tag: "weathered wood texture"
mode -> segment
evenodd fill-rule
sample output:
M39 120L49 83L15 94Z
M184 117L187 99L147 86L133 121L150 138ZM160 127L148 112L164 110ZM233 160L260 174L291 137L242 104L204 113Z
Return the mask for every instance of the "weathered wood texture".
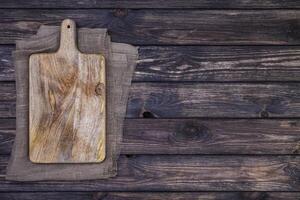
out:
M12 56L12 52L15 48L14 46L10 45L0 45L0 81L10 81L15 80L15 76L14 73L15 72L13 60Z
M106 193L102 193L82 192L45 192L23 193L19 192L17 193L0 193L0 199L7 200L43 200L41 199L50 200L105 200L100 197L107 194ZM114 195L113 193L110 195Z
M135 118L147 115L148 113L155 118L169 118L192 117L238 118L279 117L299 117L300 111L300 84L221 84L190 84L186 83L182 84L172 83L174 84L167 83L161 84L147 83L132 84L131 92L128 103L127 117L131 118Z
M6 101L9 102L15 102L16 100L16 94L15 83L9 82L3 82L5 83L0 83L0 100L1 104L4 104L2 103Z
M29 157L32 162L37 163L90 163L101 162L105 159L106 109L106 100L105 61L103 56L99 54L85 54L80 52L76 46L76 26L74 21L67 19L61 23L60 47L56 53L47 53L31 54L29 61Z
M300 46L248 46L246 47L240 46L175 46L159 47L152 46L148 47L140 47L139 52L140 58L133 81L198 81L208 82L217 81L222 82L245 81L249 82L258 81L300 81L300 70L299 66L300 58Z
M223 84L209 83L211 84L181 83L134 83L131 87L131 92L129 96L127 111L127 118L134 118L146 117L157 118L177 118L190 117L239 118L289 118L300 117L300 83L294 83L250 84L231 83ZM15 113L15 85L11 83L4 83L0 89L0 99L1 103L0 114L0 118L10 117L14 117ZM4 95L2 100L2 87L4 88Z
M300 154L300 121L296 120L210 120L188 119L163 120L151 119L153 120L140 119L134 120L132 119L125 122L122 153L137 154L283 154Z
M121 153L124 154L251 154L255 155L268 154L292 154L296 155L300 153L300 120L211 120L189 119L127 119L125 122ZM15 119L0 119L0 155L5 155L10 154L15 134Z
M133 81L137 82L149 81L154 82L177 81L185 81L198 82L200 81L211 82L215 81L220 82L228 82L241 81L245 82L264 81L300 81L300 70L299 66L300 58L300 46L208 46L152 46L139 46L139 60L134 74ZM0 81L15 81L14 70L11 52L15 47L11 45L0 45Z
M258 0L231 0L217 1L203 0L199 1L187 0L164 1L160 0L146 1L135 0L131 1L107 0L100 1L84 0L25 1L15 0L5 0L0 2L0 75L0 165L0 192L0 199L105 199L167 199L256 200L299 199L300 183L299 131L300 103L300 45L300 2L292 0L281 1L275 0L262 1ZM58 25L63 18L73 18L82 27L107 27L114 41L139 45L140 58L133 80L138 83L133 84L127 111L127 118L144 118L142 119L127 119L125 122L122 155L119 162L118 176L110 180L71 182L45 182L21 183L4 181L4 175L15 132L15 88L13 82L15 78L11 55L15 39L19 39L33 35L41 24ZM274 191L272 192L227 192L229 191ZM33 193L14 193L17 191L36 191ZM245 119L247 118L281 118L279 119ZM133 191L131 192L108 192L110 191ZM202 193L193 191L215 191ZM130 10L118 8L139 8Z
M0 44L13 44L15 40L30 36L35 33L41 24L56 25L65 18L70 18L75 20L81 27L105 27L109 29L113 41L118 42L123 42L138 45L144 44L151 45L149 44L192 45L214 45L218 44L227 45L260 45L264 44L271 45L295 45L300 44L299 29L300 31L300 10L249 10L245 11L237 10L191 10L187 11L183 10L124 10L122 11L90 9L86 10L82 9L71 10L51 9L37 9L33 10L29 9L2 9L0 13Z
M23 192L19 193L0 193L0 199L11 200L40 200L44 199L49 200L65 200L69 199L76 200L137 200L296 200L299 198L300 194L299 192L153 192L155 193L149 192L46 192L33 192L35 193L29 192Z
M15 127L16 129L15 119L0 119L0 154L10 154L15 136Z
M4 101L0 101L0 118L4 118L9 117L7 118L15 117L16 115L15 109L16 107L16 103L14 102Z
M144 1L140 0L54 0L50 1L44 0L32 0L28 1L14 0L2 0L0 3L0 8L181 8L191 8L196 9L194 8L227 9L231 9L236 8L247 9L254 8L258 9L267 8L300 8L300 2L293 0L270 0L266 1L256 0L224 0L220 1L204 0L171 0L173 1L155 0L150 1L148 0Z
M206 156L184 155L157 155L153 156L139 155L133 156L120 156L118 164L118 176L107 180L72 182L22 182L22 183L0 180L0 191L4 192L21 191L121 191L218 191L299 191L300 187L299 181L300 165L300 156ZM7 157L1 156L0 173L4 175Z

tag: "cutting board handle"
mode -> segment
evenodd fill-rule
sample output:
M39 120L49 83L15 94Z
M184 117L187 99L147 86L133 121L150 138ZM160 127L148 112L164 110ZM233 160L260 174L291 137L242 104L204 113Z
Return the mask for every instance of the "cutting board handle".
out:
M64 19L61 25L60 45L58 52L62 53L71 52L77 52L76 37L76 24L73 20L69 19Z

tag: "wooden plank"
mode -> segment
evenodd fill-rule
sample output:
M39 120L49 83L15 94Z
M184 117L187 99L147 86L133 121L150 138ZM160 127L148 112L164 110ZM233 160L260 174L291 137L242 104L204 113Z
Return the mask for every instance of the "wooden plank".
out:
M15 78L14 71L15 73L14 67L12 55L12 51L14 50L14 46L12 45L0 45L0 81L10 81L15 80Z
M66 18L61 24L60 43L58 51L53 53L44 53L32 54L29 59L29 158L31 162L38 163L100 163L105 159L106 145L106 84L105 59L103 55L99 54L89 54L81 53L77 48L76 25L74 21Z
M299 174L300 170L300 156L212 156L178 155L159 155L153 156L139 155L137 156L120 156L118 166L118 176L107 180L103 180L72 182L65 181L63 182L52 181L36 182L17 182L1 180L0 191L4 192L31 191L37 191L39 192L48 191L138 191L220 191L300 191ZM5 160L3 163L0 167L5 169ZM3 177L3 170L1 169Z
M15 192L11 193L0 193L0 198L7 200L39 200L43 199L52 200L64 200L68 199L77 200L137 200L162 200L160 199L169 200L256 200L260 199L267 200L296 200L300 196L300 192L20 192L16 193Z
M251 154L255 155L278 154L300 154L300 120L211 120L189 119L127 119L125 122L121 153L124 154L226 154ZM15 134L15 119L0 119L0 154L5 155L10 154Z
M15 109L16 105L15 101L0 101L0 118L7 118L14 117L16 116Z
M131 87L131 91L129 97L127 111L127 118L183 118L187 117L191 118L196 117L223 118L295 118L300 116L300 83L245 84L237 83L204 83L135 83ZM5 83L5 99L12 99L12 101L1 102L0 113L0 118L13 117L14 113L15 85L12 83ZM2 90L0 86L0 101L2 101ZM12 89L7 89L8 86Z
M8 156L0 156L0 179L3 179L5 177L7 165L8 165Z
M300 69L299 65L300 59L300 50L299 46L249 46L245 47L241 46L179 46L159 47L155 46L145 47L139 47L139 60L134 77L134 81L149 81L153 82L174 81L202 81L209 82L218 81L222 82L245 81L300 81Z
M22 192L17 192L19 193L0 193L0 199L11 200L43 200L41 199L50 200L65 200L69 199L76 200L104 200L102 199L96 199L96 197L104 195L106 195L106 193L81 192L37 192L29 193L31 192L26 193ZM291 195L285 195L288 197Z
M182 9L183 8L195 8L232 9L237 9L235 8L243 9L258 8L256 9L269 8L300 8L300 4L298 1L290 0L270 0L266 1L256 0L225 0L219 1L203 0L199 1L195 0L174 0L170 1L156 0L149 1L133 0L103 0L99 1L89 0L54 0L50 1L44 0L33 0L29 1L11 0L2 0L0 4L0 8L178 8Z
M16 99L16 95L15 84L13 83L7 83L4 82L0 83L0 118L13 117L15 117Z
M300 120L211 120L189 119L128 119L125 124L122 145L122 153L133 154L300 154Z
M213 118L256 118L261 117L263 118L270 117L274 118L279 117L299 117L300 109L300 85L296 83L284 84L200 84L184 83L180 84L172 83L140 83L132 85L131 92L128 103L127 116L129 118L147 117L160 118L208 117Z
M139 60L133 77L133 81L137 82L149 81L154 82L177 81L181 81L200 82L198 81L212 82L216 81L221 82L248 81L246 82L259 81L300 81L300 68L298 64L300 61L300 47L298 46L206 46L139 46ZM11 52L15 47L11 45L0 45L0 81L15 81L13 62Z
M300 10L249 10L245 11L239 10L189 10L188 12L185 10L130 10L127 12L121 12L117 10L79 9L74 10L52 9L47 10L31 9L2 9L0 13L0 44L13 44L15 40L25 38L33 35L41 24L58 25L63 19L68 18L74 19L78 23L80 27L91 27L108 28L114 42L123 42L138 45L155 45L159 44L182 45L228 45L232 44L237 45L295 45L300 44L300 38L298 33L300 29Z
M10 102L14 102L16 99L16 94L15 83L13 82L1 82L0 85L0 97L1 105L3 102L3 105L5 101Z
M15 119L13 118L11 119L0 119L0 154L4 155L5 154L10 154L12 149L13 141L14 143L15 133L15 127L16 129Z

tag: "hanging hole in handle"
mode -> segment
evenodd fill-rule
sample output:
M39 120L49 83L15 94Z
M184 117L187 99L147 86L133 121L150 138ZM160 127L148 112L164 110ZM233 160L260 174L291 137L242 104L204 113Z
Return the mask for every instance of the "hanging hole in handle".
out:
M70 25L67 25L68 30L70 27Z

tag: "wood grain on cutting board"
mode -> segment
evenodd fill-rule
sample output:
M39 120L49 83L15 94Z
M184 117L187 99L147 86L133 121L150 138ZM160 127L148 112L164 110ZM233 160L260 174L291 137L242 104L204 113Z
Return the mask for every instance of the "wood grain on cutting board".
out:
M76 46L76 24L71 20L64 20L62 24L61 33L61 41L59 50L54 53L48 53L34 54L30 56L29 85L29 139L30 143L29 148L29 154L31 162L42 163L81 163L100 162L104 160L105 156L105 125L106 121L105 84L105 60L103 56L99 54L84 54L79 51Z

